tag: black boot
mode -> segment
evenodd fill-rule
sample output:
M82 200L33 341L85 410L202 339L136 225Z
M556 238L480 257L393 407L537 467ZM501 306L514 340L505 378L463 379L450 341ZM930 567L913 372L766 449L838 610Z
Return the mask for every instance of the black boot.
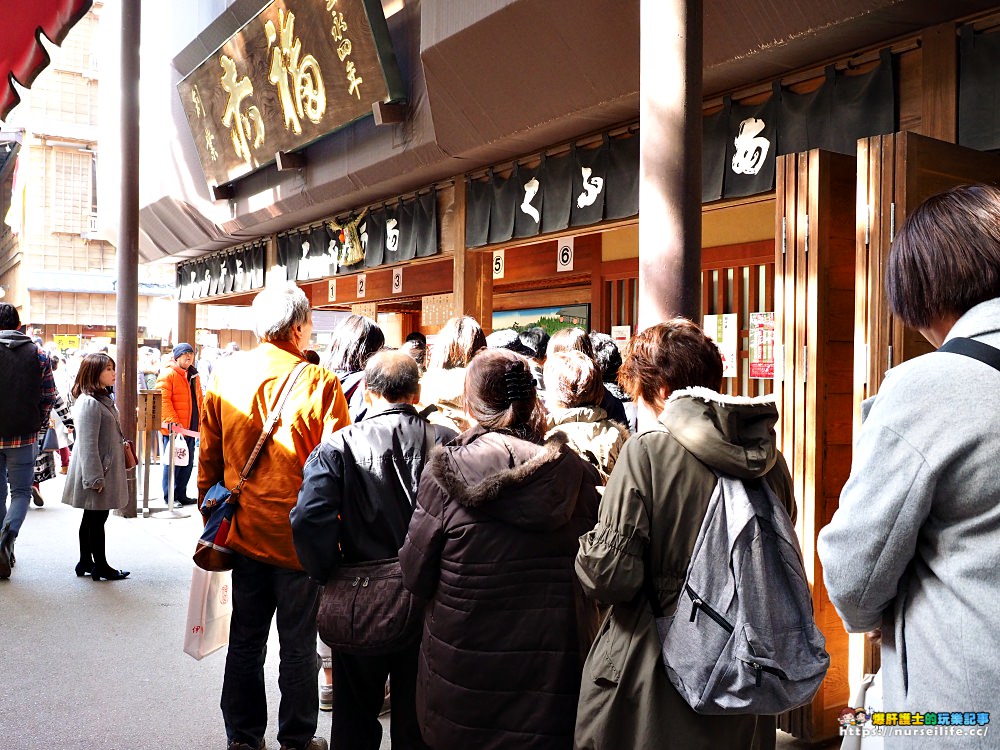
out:
M0 538L0 579L10 578L11 570L15 563L13 552L13 546L14 536L7 530Z

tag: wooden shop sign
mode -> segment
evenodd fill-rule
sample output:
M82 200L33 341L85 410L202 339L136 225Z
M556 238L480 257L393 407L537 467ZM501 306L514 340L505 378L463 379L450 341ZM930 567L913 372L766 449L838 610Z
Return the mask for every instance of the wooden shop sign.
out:
M372 112L373 102L400 100L405 97L380 0L274 0L177 85L208 183L221 186L275 160L275 153L293 151Z

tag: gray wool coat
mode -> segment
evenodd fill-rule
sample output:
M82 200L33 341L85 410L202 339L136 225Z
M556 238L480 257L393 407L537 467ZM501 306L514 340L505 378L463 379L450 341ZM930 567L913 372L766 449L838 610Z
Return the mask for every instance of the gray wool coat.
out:
M872 405L860 433L849 480L842 491L839 508L818 538L818 550L829 595L849 632L882 629L882 662L885 710L895 712L987 712L1000 717L1000 669L996 662L1000 639L1000 372L961 354L934 352L904 363L890 371ZM978 304L959 319L947 338L969 337L1000 348L1000 298ZM929 748L997 748L997 738L974 736L925 738ZM913 737L886 737L886 748L914 746Z
M124 507L127 500L126 473L122 437L116 420L117 410L110 397L81 395L74 408L74 418L76 439L64 488L62 502L76 508L91 510L111 510ZM103 485L103 491L98 492L96 488Z

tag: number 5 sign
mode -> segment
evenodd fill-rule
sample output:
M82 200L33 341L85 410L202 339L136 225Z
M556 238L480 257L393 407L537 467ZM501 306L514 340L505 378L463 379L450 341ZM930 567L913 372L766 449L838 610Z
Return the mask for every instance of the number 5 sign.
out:
M501 249L493 252L493 279L504 279L505 263L505 251Z
M558 240L557 247L557 272L561 272L572 271L574 267L574 237L569 237Z

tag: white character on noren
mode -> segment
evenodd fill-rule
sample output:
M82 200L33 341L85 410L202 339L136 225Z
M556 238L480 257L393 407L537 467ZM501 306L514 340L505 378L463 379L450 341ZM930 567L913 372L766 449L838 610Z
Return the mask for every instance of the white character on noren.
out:
M771 143L765 138L758 135L765 129L765 121L752 117L744 120L740 123L738 133L734 141L736 149L732 162L732 170L738 174L757 174L762 168Z

